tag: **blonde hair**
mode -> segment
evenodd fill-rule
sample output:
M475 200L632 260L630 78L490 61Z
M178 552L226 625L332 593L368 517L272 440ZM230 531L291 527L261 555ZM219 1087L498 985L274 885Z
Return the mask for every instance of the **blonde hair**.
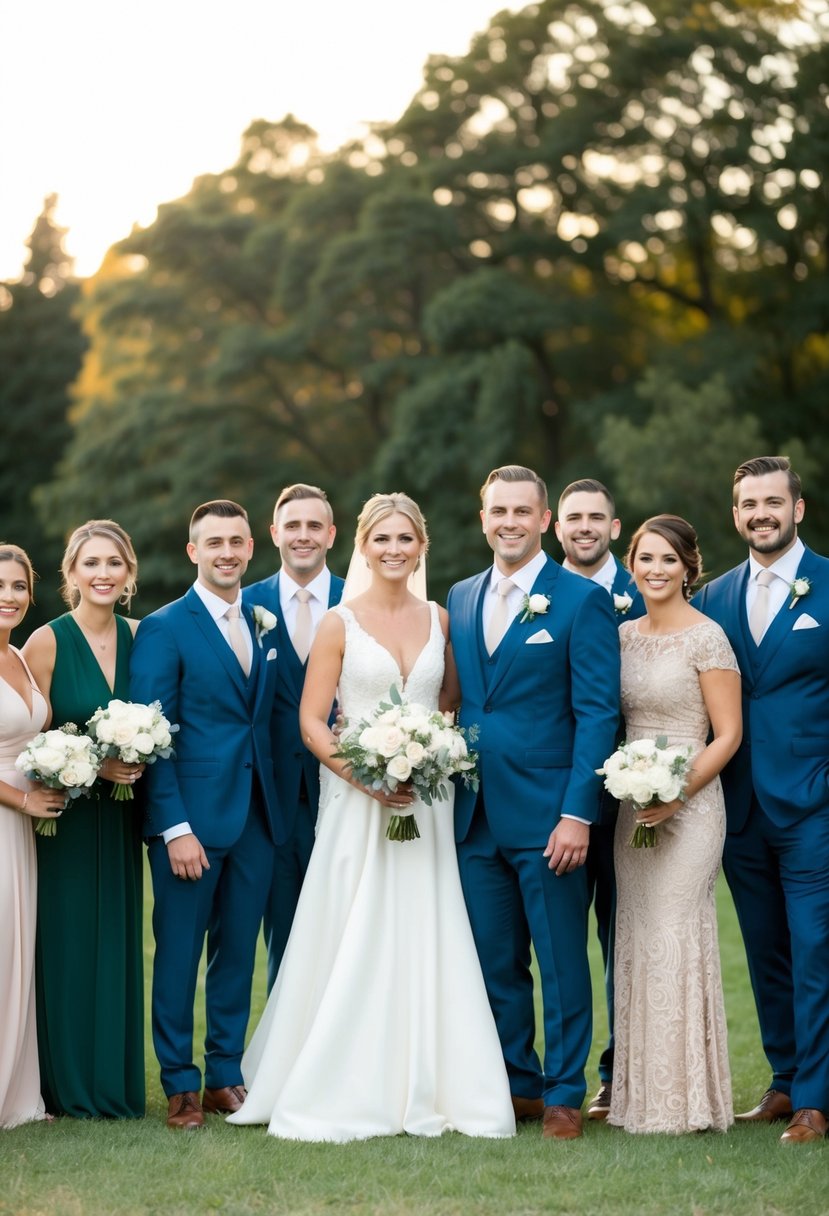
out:
M27 553L18 545L7 542L0 542L0 562L7 561L16 561L25 571L28 592L30 603L34 605L34 596L33 591L35 575L31 561Z
M418 538L423 545L423 554L427 553L429 541L425 520L417 503L405 493L395 492L387 494L375 494L366 501L358 518L354 545L361 550L375 526L391 514L400 513L409 519Z
M70 584L70 576L81 548L87 541L99 537L110 541L114 544L127 567L128 573L128 580L119 602L128 609L137 588L138 563L131 539L127 532L111 519L88 521L73 531L68 540L61 564L62 581L60 591L62 597L70 609L76 607L80 600L80 592Z

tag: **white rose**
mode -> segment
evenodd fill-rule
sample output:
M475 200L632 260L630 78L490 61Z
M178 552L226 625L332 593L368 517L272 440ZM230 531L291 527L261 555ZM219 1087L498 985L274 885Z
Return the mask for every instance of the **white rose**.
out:
M549 607L549 602L548 597L540 593L535 593L528 597L528 610L535 615L546 614Z
M405 751L405 755L413 767L419 766L422 762L426 754L424 746L416 740L412 740L406 746Z
M112 742L119 747L127 745L131 743L136 732L134 727L131 723L119 720L112 721Z
M633 602L632 598L628 593L622 594L613 594L613 600L614 608L616 612L622 615L626 614L630 609Z
M39 771L45 774L54 774L59 770L64 760L64 750L47 745L42 745L32 751L31 755L34 767Z
M60 730L56 729L50 729L43 734L43 742L50 747L59 749L62 754L68 742L68 736Z
M635 772L631 772L628 784L629 794L630 799L635 802L643 805L651 801L653 794L652 780L647 774Z
M141 704L132 704L130 708L128 719L137 729L149 731L152 727L156 718L155 711L149 706Z
M60 770L59 777L60 783L67 788L76 787L83 784L82 776L85 767L79 763L74 763L70 761Z
M132 748L140 754L145 756L151 754L154 749L154 741L151 735L145 731L142 731L137 734L132 741Z
M412 766L409 760L406 756L401 754L392 757L387 766L386 772L389 777L399 782L407 780L411 774Z
M96 722L94 727L97 737L102 743L109 744L114 741L114 724L110 719L102 718Z
M167 725L162 722L155 723L150 732L153 741L156 746L163 749L169 747L172 741L172 737Z
M361 732L357 741L361 747L367 751L373 752L378 750L382 737L382 733L379 727L370 726L366 728Z
M379 726L394 725L398 725L400 721L401 715L400 707L392 707L378 715L375 720L375 725Z
M391 725L379 728L379 736L377 744L372 750L376 750L382 756L387 758L395 755L405 743L405 737L403 732L398 726Z

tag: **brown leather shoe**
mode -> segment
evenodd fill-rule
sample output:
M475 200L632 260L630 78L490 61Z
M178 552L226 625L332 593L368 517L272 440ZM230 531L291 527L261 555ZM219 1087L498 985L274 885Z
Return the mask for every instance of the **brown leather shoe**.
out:
M246 1090L242 1085L211 1089L205 1088L203 1096L203 1109L206 1113L229 1114L236 1112L241 1108L246 1096Z
M582 1118L580 1110L561 1105L546 1106L544 1110L542 1133L544 1138L552 1138L560 1140L571 1140L582 1136Z
M170 1096L168 1103L167 1127L185 1130L194 1130L204 1126L204 1117L198 1093L190 1091L180 1093Z
M781 1143L804 1143L823 1139L826 1135L829 1123L823 1113L816 1109L804 1108L796 1111L787 1128L781 1137Z
M532 1099L511 1095L511 1099L516 1122L539 1120L543 1118L545 1109L543 1098Z
M790 1096L780 1091L769 1089L765 1093L756 1107L749 1111L735 1115L735 1121L740 1123L761 1122L770 1123L776 1121L791 1119L793 1111Z
M587 1118L593 1120L603 1120L607 1118L610 1108L612 1088L611 1083L607 1082L602 1082L596 1095L591 1102L587 1111Z

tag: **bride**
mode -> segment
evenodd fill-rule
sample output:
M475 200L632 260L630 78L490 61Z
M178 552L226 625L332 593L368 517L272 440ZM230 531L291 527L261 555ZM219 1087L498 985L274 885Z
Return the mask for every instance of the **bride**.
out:
M515 1126L506 1074L459 883L452 824L452 799L425 806L403 785L392 794L365 789L352 778L327 722L335 695L347 720L356 721L372 712L395 684L407 700L450 709L457 701L456 679L447 640L446 611L415 596L408 587L427 550L426 526L417 504L398 493L369 498L358 520L354 554L368 567L368 589L335 608L322 621L310 658L299 715L304 740L323 765L317 837L282 965L263 1015L241 1064L248 1096L230 1123L267 1123L270 1134L288 1139L339 1142L403 1133L433 1137L451 1129L473 1136L512 1136ZM402 843L385 838L389 814L415 806L420 838Z

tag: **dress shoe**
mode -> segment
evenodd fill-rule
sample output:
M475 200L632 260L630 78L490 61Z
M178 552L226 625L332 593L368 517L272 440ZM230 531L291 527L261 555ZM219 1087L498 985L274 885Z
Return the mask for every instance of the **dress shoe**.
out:
M246 1097L246 1089L240 1085L234 1085L215 1089L205 1088L203 1096L203 1110L208 1113L223 1114L232 1114L240 1109Z
M826 1136L829 1123L823 1113L816 1109L803 1108L796 1111L787 1128L781 1137L781 1143L803 1143L821 1140Z
M587 1111L587 1118L593 1120L605 1120L609 1114L611 1099L612 1087L610 1082L602 1082L596 1095L591 1102Z
M543 1099L541 1098L534 1099L511 1095L511 1099L516 1122L539 1120L543 1118L545 1109Z
M580 1110L561 1105L553 1105L544 1108L542 1133L544 1138L551 1138L561 1140L569 1140L578 1138L582 1136L582 1118Z
M735 1121L739 1123L763 1122L768 1123L790 1119L793 1112L790 1096L780 1091L769 1089L765 1093L756 1107L749 1111L735 1115Z
M199 1096L196 1092L188 1091L169 1096L168 1104L167 1127L185 1130L194 1130L204 1126L204 1118Z

